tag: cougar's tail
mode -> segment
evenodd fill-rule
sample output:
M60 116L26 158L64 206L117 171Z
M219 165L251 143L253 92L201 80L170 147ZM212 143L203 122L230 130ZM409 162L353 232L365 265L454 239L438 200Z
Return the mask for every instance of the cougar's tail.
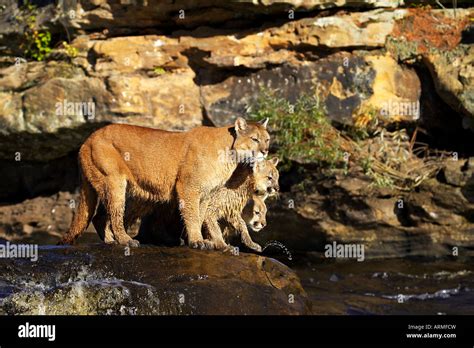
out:
M84 174L84 165L88 164L83 162L85 159L86 163L88 159L83 157L83 156L91 158L82 152L88 152L87 151L80 151L80 159L79 163L81 171L81 185L79 202L76 210L69 230L63 237L58 244L73 244L78 237L83 233L90 223L94 215L98 199L98 195Z

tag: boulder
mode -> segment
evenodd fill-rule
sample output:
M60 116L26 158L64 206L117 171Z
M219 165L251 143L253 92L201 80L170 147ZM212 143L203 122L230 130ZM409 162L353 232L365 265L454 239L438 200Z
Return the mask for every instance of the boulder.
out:
M454 51L435 51L425 55L425 62L429 68L435 82L436 89L438 93L449 106L464 116L463 124L465 128L469 128L474 131L474 45L459 45Z
M69 228L73 215L74 209L78 204L79 195L67 192L61 192L47 197L37 197L25 200L20 203L0 206L0 237L17 243L56 244L62 236ZM85 233L85 237L80 240L84 242L90 241L95 242L99 241L96 233Z
M77 2L77 6L65 6L64 12L74 11L74 18L69 18L69 22L72 27L89 30L128 28L142 28L170 26L196 27L200 25L206 25L256 19L263 16L278 15L288 18L290 9L296 12L302 12L328 8L345 7L363 7L367 8L388 7L396 7L403 3L403 0L323 0L317 0L297 1L293 0L277 1L261 1L243 0L232 2L224 2L215 0L197 1L184 1L164 2L157 0L138 1L132 0L119 3L108 0L82 0ZM127 7L132 7L134 11L127 11Z
M78 247L41 247L38 251L39 257L37 261L16 258L0 259L0 292L2 296L0 310L1 314L43 314L66 315L74 314L113 315L135 314L172 315L222 315L226 314L283 315L310 314L310 304L296 274L283 264L273 259L250 254L231 255L214 252L193 250L186 247L176 248L143 247L131 250L129 256L124 248L102 245L91 245Z
M189 129L202 123L202 115L199 100L199 90L193 81L194 73L190 69L172 74L165 74L161 76L144 76L140 74L120 75L115 73L105 78L88 76L76 65L63 62L51 61L47 63L24 63L0 69L0 159L15 161L19 153L22 161L48 161L63 157L78 149L82 142L96 129L108 123L119 122L166 129Z
M207 116L217 125L229 124L236 116L245 116L249 108L256 104L261 89L278 90L277 96L287 99L294 103L298 97L304 94L317 95L326 108L328 117L332 120L344 124L352 124L355 117L364 112L374 110L391 122L403 120L414 121L419 118L419 99L421 91L420 82L415 72L411 69L400 66L391 56L364 52L337 53L313 62L298 63L293 65L287 64L273 68L251 72L245 76L232 76L220 83L201 86L202 98Z
M420 58L423 64L427 66L434 81L436 92L452 109L464 116L463 124L464 128L474 129L474 70L473 66L474 58L474 47L472 43L463 43L463 34L468 30L474 10L472 8L453 10L410 10L404 17L397 20L392 32L387 39L387 50L400 60L411 63Z
M281 194L279 200L267 200L268 212L268 226L259 233L250 233L255 242L264 245L276 240L292 253L298 251L324 251L324 246L334 241L351 244L355 243L365 245L365 258L379 258L413 256L436 256L451 255L453 246L463 250L465 256L474 245L472 212L474 208L473 201L473 177L464 166L463 172L458 166L459 174L449 174L450 181L455 179L461 187L457 187L432 179L426 180L416 191L406 192L388 188L379 188L371 184L371 180L360 173L350 171L348 175L315 173L303 182L292 185L290 190ZM450 171L456 170L452 165Z
M443 176L445 181L449 184L454 186L461 187L465 186L469 180L474 174L474 158L471 157L469 160L455 160L447 161L443 169Z
M156 30L156 28L194 28L204 25L221 25L240 28L244 22L248 24L258 20L263 20L267 17L280 17L283 21L310 11L342 7L387 8L394 8L402 4L404 0L321 0L297 1L293 0L279 1L261 1L243 0L231 2L225 2L216 0L196 1L182 1L165 2L158 0L147 0L143 1L131 0L122 1L104 0L84 0L62 1L57 4L47 0L33 3L38 6L35 12L37 27L45 27L54 34L64 34L65 30L72 36L80 33L105 30L116 35L125 35L142 30ZM0 46L4 46L9 52L18 54L21 52L18 48L26 24L26 20L15 20L21 7L17 1L5 0L0 9Z

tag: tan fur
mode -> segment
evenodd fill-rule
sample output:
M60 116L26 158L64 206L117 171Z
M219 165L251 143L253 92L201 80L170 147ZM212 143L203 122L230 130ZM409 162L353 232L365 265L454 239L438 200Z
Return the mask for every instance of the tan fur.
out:
M278 171L275 167L279 160L275 158L271 160L258 162L254 166L253 174L247 173L244 169L235 171L238 173L237 178L232 178L226 186L218 189L209 196L209 201L207 210L203 220L203 225L209 233L209 238L213 242L216 249L226 249L228 246L224 239L224 236L219 225L221 219L226 225L230 225L239 234L244 245L256 251L261 251L261 247L252 241L247 228L247 223L252 229L256 229L255 223L266 223L265 217L266 211L264 200L269 193L273 193L279 190L278 181ZM264 213L261 217L253 215L256 211ZM242 181L234 187L234 182ZM262 197L258 197L259 193Z
M253 231L258 232L266 226L266 218L267 208L265 204L265 196L261 196L253 195L251 199L247 203L243 210L241 215L246 223Z
M138 245L137 241L131 239L126 233L124 226L125 205L128 200L138 205L137 211L151 212L154 203L178 201L180 210L186 229L188 246L204 248L208 245L201 235L201 219L206 209L205 205L201 204L212 191L224 185L244 157L261 158L268 153L269 135L262 123L247 123L243 118L238 118L235 125L217 128L211 127L198 127L186 132L172 132L122 124L113 124L100 129L92 134L81 147L79 153L79 162L82 175L81 200L69 231L62 239L62 243L73 243L89 224L95 211L97 199L103 204L107 213L107 219L105 223L105 241L113 240L121 244ZM223 156L230 150L236 151L237 158Z

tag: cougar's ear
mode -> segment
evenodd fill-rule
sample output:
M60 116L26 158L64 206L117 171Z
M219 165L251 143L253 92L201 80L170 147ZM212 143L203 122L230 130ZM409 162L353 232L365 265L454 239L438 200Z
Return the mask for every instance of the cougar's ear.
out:
M272 163L274 166L278 166L277 165L279 161L278 157L274 157L269 160L271 164Z
M241 117L238 117L235 122L235 129L237 134L238 134L246 130L248 126L247 127L247 123L245 119Z
M261 119L260 123L266 130L268 123L269 119L268 118L266 118L262 120Z

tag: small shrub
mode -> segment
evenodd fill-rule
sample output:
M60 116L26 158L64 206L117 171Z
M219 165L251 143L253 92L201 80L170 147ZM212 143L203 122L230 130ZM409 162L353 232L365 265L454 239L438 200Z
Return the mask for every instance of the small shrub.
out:
M24 51L25 55L38 61L44 60L51 51L53 49L50 47L51 41L51 34L48 32L39 32L35 30L31 33L25 31L25 38L27 42L26 48Z
M51 41L51 33L48 31L39 30L37 27L37 7L26 0L20 10L20 14L15 18L19 23L25 25L23 37L23 42L20 44L26 57L39 61L43 60L52 52Z
M65 49L66 53L67 54L69 58L73 58L77 57L78 53L79 53L77 48L72 46L73 45L68 44L67 42L63 41L62 44L63 48Z
M282 167L288 169L291 161L303 163L319 163L333 167L343 162L343 153L340 148L339 135L331 125L327 118L324 108L317 98L306 95L301 96L293 105L285 99L277 97L274 93L267 91L261 91L255 107L249 110L250 119L259 120L269 117L269 126L277 153L283 162Z

